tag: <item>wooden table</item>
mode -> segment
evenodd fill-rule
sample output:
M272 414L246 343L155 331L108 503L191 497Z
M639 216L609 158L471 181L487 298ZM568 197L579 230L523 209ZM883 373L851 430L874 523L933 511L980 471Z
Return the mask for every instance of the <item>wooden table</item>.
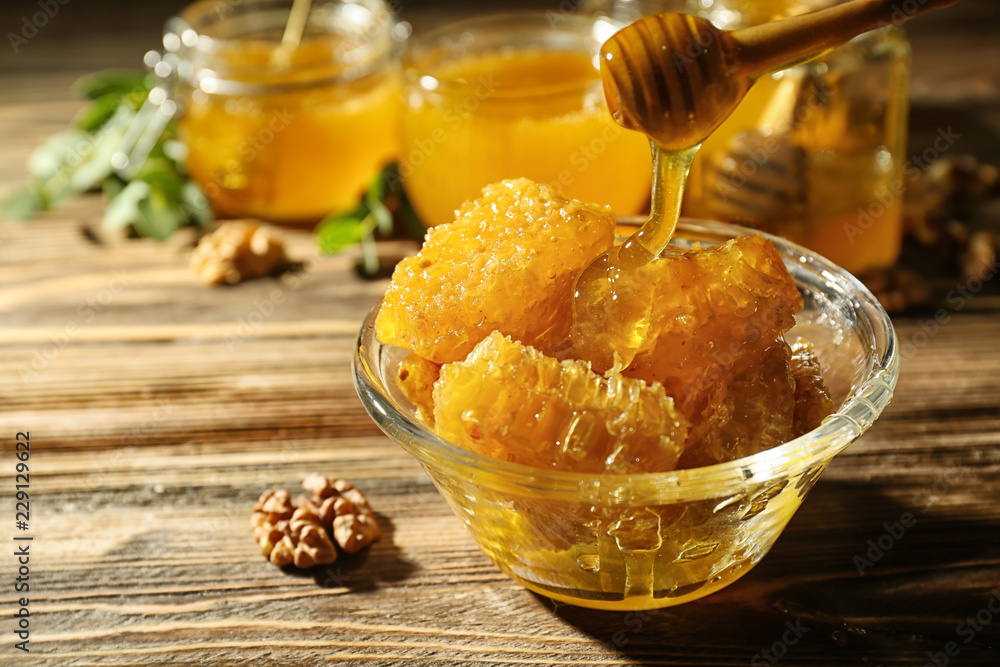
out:
M596 612L555 604L510 582L483 556L414 461L384 437L365 414L351 385L350 358L360 320L386 286L355 277L352 256L318 257L308 233L288 234L292 254L308 262L305 274L220 289L202 287L187 266L191 237L95 244L81 231L101 219L101 201L88 195L25 225L0 223L0 542L0 664L92 665L101 664L435 664L1000 665L1000 299L992 283L959 300L940 298L948 321L928 333L931 310L895 319L906 355L895 400L875 427L832 464L770 554L745 578L709 598L653 614ZM129 25L145 26L126 39L105 45L105 61L89 50L105 26L81 3L67 5L24 57L0 69L0 192L25 177L25 155L41 137L66 125L77 107L64 85L83 69L119 64L148 48L161 23L107 13L117 35ZM998 14L993 0L967 1L958 16L915 27L913 146L947 124L963 135L957 150L996 160L1000 120L1000 70L994 45ZM386 535L367 552L320 576L295 576L265 563L249 532L250 507L265 487L293 488L311 470L343 477L365 489ZM14 528L16 433L30 432L30 528ZM30 654L16 649L15 615L20 597L29 597ZM17 548L30 545L30 593L17 593ZM20 11L4 6L0 27L18 23ZM909 512L916 521L901 534L895 526ZM74 23L76 39L56 39Z

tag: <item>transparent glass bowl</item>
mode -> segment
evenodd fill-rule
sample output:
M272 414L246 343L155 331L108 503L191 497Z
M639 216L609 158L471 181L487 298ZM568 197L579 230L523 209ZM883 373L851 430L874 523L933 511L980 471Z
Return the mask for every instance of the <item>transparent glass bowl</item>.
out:
M417 458L482 549L503 572L531 590L566 603L599 609L632 610L671 606L703 597L739 579L767 553L830 460L868 429L891 399L898 372L897 340L887 314L867 289L849 273L798 245L771 236L804 297L805 304L789 337L804 336L814 344L837 411L816 429L778 447L728 463L671 472L622 476L553 472L484 457L439 438L418 420L413 406L395 384L395 369L408 352L378 343L374 335L375 307L362 326L354 360L355 384L366 410L388 436ZM681 219L674 243L681 246L718 243L753 231L728 224Z

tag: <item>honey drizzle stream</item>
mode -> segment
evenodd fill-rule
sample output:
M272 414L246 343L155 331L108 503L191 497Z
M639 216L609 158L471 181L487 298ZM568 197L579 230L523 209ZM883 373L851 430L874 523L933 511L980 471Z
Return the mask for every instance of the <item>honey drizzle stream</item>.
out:
M627 239L619 249L616 266L624 270L635 269L647 263L661 254L674 234L680 214L683 194L689 171L700 144L689 148L675 151L664 149L651 140L651 148L653 152L653 177L650 216L644 225Z
M653 155L653 177L651 213L644 225L621 245L603 254L586 267L577 280L573 300L574 322L571 345L563 354L563 358L571 357L590 361L595 371L604 373L618 361L623 368L630 364L643 345L649 326L651 298L634 298L638 282L630 274L661 254L673 236L679 217L685 183L693 160L701 144L681 150L667 150L651 140ZM632 304L632 311L624 317L607 317L605 305L620 298L620 304Z

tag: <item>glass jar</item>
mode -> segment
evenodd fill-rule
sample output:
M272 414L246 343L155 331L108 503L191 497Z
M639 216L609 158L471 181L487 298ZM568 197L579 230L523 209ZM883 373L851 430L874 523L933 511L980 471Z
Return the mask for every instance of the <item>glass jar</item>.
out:
M684 215L749 225L784 236L822 254L855 274L894 264L901 247L910 50L905 34L898 26L888 26L860 36L812 62L760 78L733 114L704 142L691 170L683 205ZM615 0L600 7L626 23L649 13L679 11L698 15L725 29L735 29L820 9L840 0Z
M400 170L406 190L419 216L429 226L452 220L456 209L465 201L478 197L484 185L504 179L524 177L552 186L564 196L612 206L619 215L638 214L648 202L652 162L645 138L616 126L605 105L597 57L602 44L619 26L604 20L568 13L522 12L457 21L431 32L410 44L404 59L404 100Z
M280 47L292 4L291 0L199 0L168 21L163 39L166 50L177 55L177 77L174 94L182 108L178 131L187 148L187 168L191 177L203 188L218 217L255 217L282 223L312 223L331 212L354 208L373 176L396 157L399 83L398 59L393 38L394 18L383 0L359 0L313 3L298 47L293 50Z

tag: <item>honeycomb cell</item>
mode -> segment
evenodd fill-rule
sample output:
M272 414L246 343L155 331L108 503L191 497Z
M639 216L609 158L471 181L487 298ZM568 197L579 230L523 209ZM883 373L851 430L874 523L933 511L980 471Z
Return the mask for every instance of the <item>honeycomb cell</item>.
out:
M445 364L433 390L435 430L442 437L487 456L536 467L581 472L626 474L636 472L670 471L675 467L687 434L687 423L659 384L630 379L613 370L604 377L593 372L587 364L577 361L559 361L495 332L486 337L464 361Z
M482 197L461 206L453 223L438 225L428 231L421 252L398 263L375 323L378 341L404 348L438 364L464 359L478 342L495 330L547 353L567 338L571 324L571 296L576 277L589 262L613 246L616 218L610 208L563 199L548 187L524 179L495 183L484 188Z

